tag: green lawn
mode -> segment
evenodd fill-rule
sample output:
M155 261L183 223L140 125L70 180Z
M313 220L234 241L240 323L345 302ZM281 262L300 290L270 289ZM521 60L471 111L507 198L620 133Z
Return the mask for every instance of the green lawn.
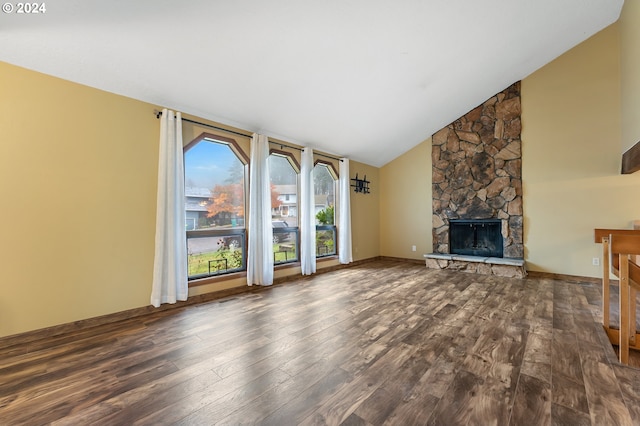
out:
M230 251L232 250L225 249L216 251L202 253L188 256L188 275L192 276L214 274L218 272L223 272L229 269L239 269L242 265L242 252L239 250Z
M234 250L225 249L191 255L188 256L188 276L206 275L225 272L227 270L231 270L241 268L242 264L242 254L241 250ZM284 247L280 248L280 243L273 244L274 260L275 263L289 261L297 258L297 245L282 243ZM291 250L285 250L285 246L291 246ZM211 270L208 265L211 260ZM226 268L224 261L226 258Z

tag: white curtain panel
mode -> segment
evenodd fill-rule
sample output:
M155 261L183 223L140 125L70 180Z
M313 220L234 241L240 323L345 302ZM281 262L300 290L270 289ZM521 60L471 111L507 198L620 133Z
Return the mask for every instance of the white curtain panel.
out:
M165 109L162 111L160 135L157 198L155 252L152 289L150 301L153 306L158 307L163 303L175 303L179 300L187 300L188 294L185 215L184 176L182 132L181 114L178 112L175 116L173 111Z
M343 157L339 167L339 187L338 216L337 230L338 234L338 238L339 260L341 264L347 264L353 262L352 251L351 213L350 204L350 189L349 160Z
M273 284L274 267L273 252L273 233L271 217L271 193L268 158L269 154L269 145L268 138L264 135L254 134L251 143L250 181L249 186L249 213L248 236L247 283L250 286L254 284L267 286Z
M300 249L301 267L301 271L303 275L310 275L316 272L316 246L315 242L316 238L315 221L315 205L313 171L314 166L313 157L313 150L310 148L304 148L302 152L301 177L300 223L300 229L301 245Z

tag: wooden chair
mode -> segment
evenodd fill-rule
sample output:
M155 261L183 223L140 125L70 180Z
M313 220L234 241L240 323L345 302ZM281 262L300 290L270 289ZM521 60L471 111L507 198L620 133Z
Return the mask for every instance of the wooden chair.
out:
M604 328L612 344L619 345L619 356L621 362L628 363L628 352L630 347L640 350L640 336L636 329L636 303L637 291L640 287L640 230L595 229L595 242L603 244L603 272L602 283L603 303L602 308L603 316L602 320ZM609 277L611 272L620 279L619 309L620 313L620 330L610 328L610 293L609 289L610 283ZM615 240L615 249L612 245ZM624 340L621 336L627 336Z

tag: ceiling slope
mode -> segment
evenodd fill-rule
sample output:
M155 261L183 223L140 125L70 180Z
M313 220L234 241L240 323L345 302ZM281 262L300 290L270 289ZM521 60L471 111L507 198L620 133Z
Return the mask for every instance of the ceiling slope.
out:
M34 14L0 13L0 60L72 81L279 138L376 166L384 165L497 92L529 74L618 19L623 0L404 0L391 2L387 0L262 0L222 1L112 0L108 1L62 0L46 4L46 13Z

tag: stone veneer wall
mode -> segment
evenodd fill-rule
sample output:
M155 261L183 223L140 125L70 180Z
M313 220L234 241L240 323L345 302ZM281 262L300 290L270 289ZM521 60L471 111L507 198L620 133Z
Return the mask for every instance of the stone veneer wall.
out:
M497 218L502 219L502 233L504 245L504 257L524 258L523 232L521 127L520 81L519 81L436 133L432 137L433 248L435 253L449 253L449 219L482 219Z

